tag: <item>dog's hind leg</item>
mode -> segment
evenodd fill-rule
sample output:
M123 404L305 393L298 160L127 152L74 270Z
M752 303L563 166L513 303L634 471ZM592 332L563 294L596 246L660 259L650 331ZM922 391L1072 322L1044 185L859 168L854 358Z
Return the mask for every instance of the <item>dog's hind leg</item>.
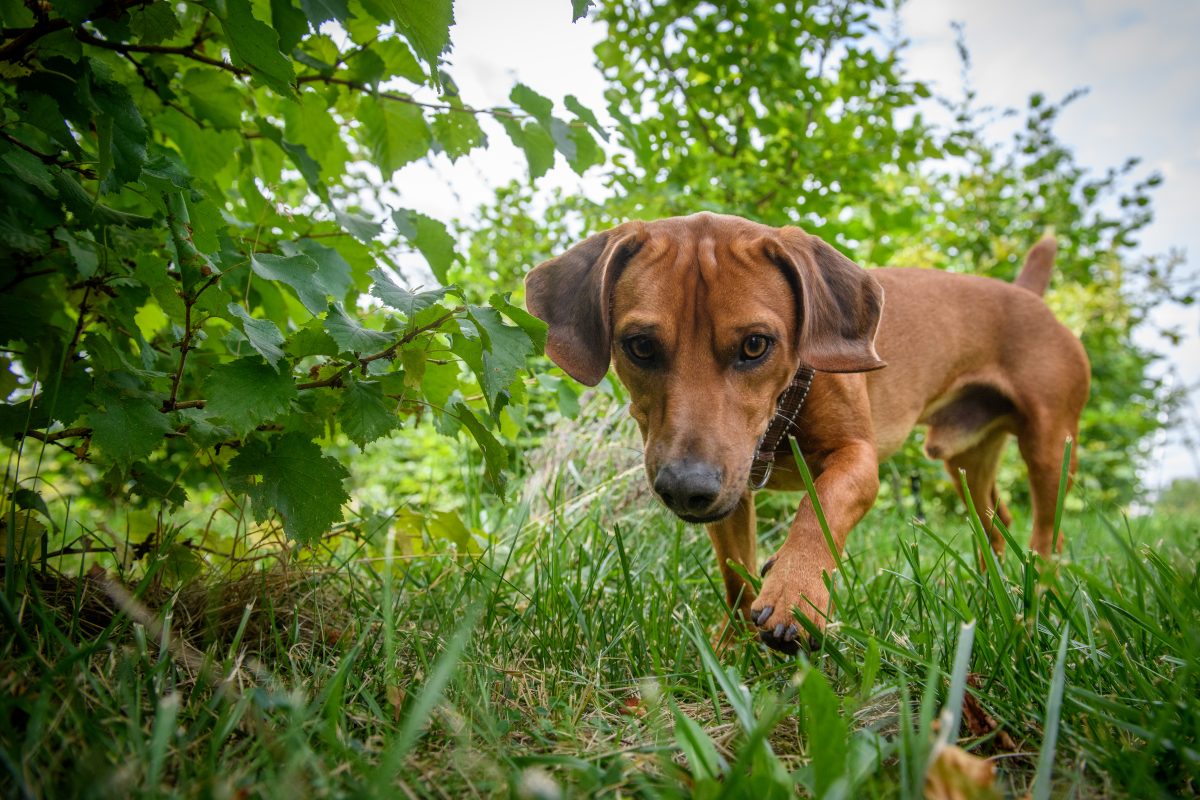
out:
M1061 551L1064 537L1060 531L1055 542L1054 519L1061 476L1062 462L1065 439L1069 435L1077 439L1078 423L1051 425L1026 424L1017 436L1020 450L1028 468L1030 483L1033 517L1033 528L1030 545L1032 549L1044 557L1049 557L1052 553ZM1072 449L1071 462L1069 466L1067 489L1071 485L1078 462L1077 447Z
M750 575L756 570L756 519L753 495L747 489L742 495L733 513L719 521L705 525L713 545L724 583L729 609L739 613L743 619L750 620L750 608L756 597L755 590L727 562L732 561L740 566Z
M962 473L965 473L966 482L974 508L988 536L992 550L999 556L1004 556L1005 540L995 522L996 516L1006 528L1012 519L1007 510L1000 501L996 487L996 478L1000 461L1008 436L1006 431L998 429L991 432L969 449L948 459L944 463L956 490L965 503L967 502L962 486Z

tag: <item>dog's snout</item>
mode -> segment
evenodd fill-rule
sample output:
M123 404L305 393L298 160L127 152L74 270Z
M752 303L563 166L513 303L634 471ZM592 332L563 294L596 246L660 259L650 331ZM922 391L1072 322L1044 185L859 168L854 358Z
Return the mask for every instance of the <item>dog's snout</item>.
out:
M716 500L722 490L722 474L719 469L702 461L692 460L681 460L667 463L659 469L654 481L654 489L668 507L677 514L687 517L704 516Z

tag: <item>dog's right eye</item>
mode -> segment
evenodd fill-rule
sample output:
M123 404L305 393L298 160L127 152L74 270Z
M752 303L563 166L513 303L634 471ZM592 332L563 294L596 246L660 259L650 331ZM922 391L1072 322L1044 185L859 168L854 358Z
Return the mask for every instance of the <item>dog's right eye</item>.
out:
M657 353L657 348L653 339L647 336L638 335L624 340L624 349L628 356L636 363L647 364L653 361Z

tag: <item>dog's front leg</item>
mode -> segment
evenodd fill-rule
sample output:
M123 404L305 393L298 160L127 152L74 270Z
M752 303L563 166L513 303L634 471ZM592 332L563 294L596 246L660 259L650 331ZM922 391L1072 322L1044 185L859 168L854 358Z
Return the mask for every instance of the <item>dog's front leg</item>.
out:
M823 575L833 573L836 564L811 503L806 497L802 502L783 545L764 566L764 579L760 594L751 605L751 620L759 627L761 639L772 648L795 653L800 627L793 617L793 609L797 608L823 630L830 611L830 597ZM840 555L850 530L873 505L879 488L878 467L874 445L865 441L853 441L832 451L819 462L814 484L834 542Z
M751 605L756 597L754 589L729 564L730 560L739 565L749 574L753 574L756 567L756 520L753 496L747 489L742 495L733 513L721 520L706 526L713 545L722 576L729 608L746 620L750 619Z

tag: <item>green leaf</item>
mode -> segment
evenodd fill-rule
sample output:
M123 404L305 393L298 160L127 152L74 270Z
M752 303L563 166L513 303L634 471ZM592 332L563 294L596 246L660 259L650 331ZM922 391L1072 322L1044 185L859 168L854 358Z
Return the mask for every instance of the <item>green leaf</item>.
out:
M436 76L439 56L448 49L450 44L449 29L454 22L452 0L363 0L364 8L382 22L394 21L398 30L408 41L421 59L428 63L432 75Z
M354 279L351 266L338 251L323 245L314 240L305 238L290 242L280 242L280 248L286 256L305 255L312 259L317 267L315 279L318 287L326 294L339 301L344 299L354 284Z
M572 21L573 23L585 17L589 8L593 5L593 0L571 0L572 10Z
M405 209L397 209L392 216L400 234L410 241L424 256L436 278L444 285L447 281L447 272L457 257L455 250L455 239L449 232L444 223L420 213Z
M330 112L327 95L317 91L305 90L300 95L297 101L284 103L285 137L288 141L304 147L307 153L319 163L322 171L331 177L341 174L349 157L349 152L342 137L342 127L334 118Z
M217 130L239 130L241 126L241 110L245 103L243 94L238 89L233 77L225 71L208 68L193 68L184 73L180 83L182 89L194 114Z
M52 198L57 197L58 192L53 182L53 178L49 167L40 159L32 154L20 149L14 148L3 154L0 158L18 179L35 187L46 195Z
M323 328L337 344L341 352L372 353L383 349L392 343L397 337L392 334L365 328L358 321L347 314L340 304L330 304Z
M333 211L336 220L341 227L356 239L365 244L369 244L382 232L382 226L363 214L341 209L334 206Z
M718 752L713 741L698 724L672 703L672 709L676 721L675 730L676 741L687 758L693 781L700 781L718 779L727 769L727 762Z
M69 254L74 262L75 268L80 277L86 279L92 277L99 266L100 261L95 242L86 231L81 231L79 237L72 234L68 229L61 227L55 230L54 238L67 246Z
M138 44L154 45L165 41L176 35L181 28L171 2L160 1L134 8L130 13L130 30L138 40Z
M281 52L285 53L291 53L293 49L309 31L309 18L292 4L291 0L270 0L272 26L276 29L279 39L278 45ZM314 28L319 24L314 21Z
M827 797L834 783L845 778L849 753L849 728L839 708L840 702L820 670L810 667L804 672L800 692L803 703L805 727L812 756L812 792L817 797Z
M541 95L524 84L518 83L511 91L510 98L517 106L532 116L544 127L549 128L552 119L553 101Z
M92 442L106 458L115 464L125 473L133 462L150 454L162 444L164 436L172 430L167 418L154 403L142 398L101 396L93 396L99 407L88 415L88 423L92 429Z
M309 154L306 147L291 142L284 138L282 130L260 117L255 120L257 126L264 137L273 142L288 155L311 189L320 196L325 196L325 191L320 182L320 165Z
M436 115L433 119L432 124L433 136L437 144L452 162L465 155L475 148L486 145L487 139L475 115L467 111L452 110ZM457 101L452 101L452 106L461 107Z
M359 104L358 118L362 125L361 138L371 155L372 161L383 171L385 178L405 165L423 156L428 152L431 142L431 134L420 107L402 102L372 97L364 97Z
M318 27L321 23L334 18L340 22L346 20L350 15L346 0L300 0L301 6L314 28Z
M593 112L582 104L574 95L567 95L564 99L564 106L594 130L607 142L608 137L607 133L600 124L597 118Z
M284 349L293 357L298 359L316 355L335 356L339 353L338 345L325 331L323 327L323 320L315 319L288 337Z
M421 292L415 292L396 284L382 269L376 268L367 274L375 281L369 293L388 306L401 313L407 320L412 320L417 313L438 303L446 296L447 289L442 288Z
M142 117L125 86L117 82L94 79L92 83L90 96L97 115L95 122L100 144L100 159L101 191L107 193L115 192L124 184L137 179L145 162L148 137L146 125Z
M546 323L530 314L521 307L513 305L510 301L510 295L494 293L489 298L489 304L521 328L533 342L539 354L544 350L548 328Z
M554 142L547 131L539 125L531 122L524 125L517 119L502 117L499 120L512 142L524 152L528 162L531 180L538 180L554 165Z
M568 134L571 144L571 151L569 155L566 150L560 149L567 157L570 165L577 174L582 175L591 167L603 163L605 154L585 127L577 126L571 126Z
M399 427L399 420L395 412L396 402L385 398L379 382L353 381L342 392L342 402L338 412L338 420L343 430L350 439L361 448L382 437Z
M327 305L327 292L324 285L317 275L319 266L312 257L302 253L289 256L261 253L255 253L250 256L251 268L256 275L266 280L282 282L293 289L306 309L315 316L323 312Z
M289 371L280 373L257 356L249 356L215 367L204 382L207 411L225 421L240 435L250 432L258 425L286 412L298 393Z
M483 345L481 364L474 366L493 416L498 413L508 398L507 389L525 365L525 358L534 352L533 344L528 334L519 328L505 325L496 309L487 307L469 306L467 310L468 318L475 324Z
M364 84L369 87L375 87L384 80L387 72L387 65L381 56L373 49L353 51L347 58L347 78L351 81Z
M485 476L485 485L496 494L503 496L507 480L504 471L508 465L508 452L476 416L470 408L460 401L454 403L447 409L468 431L478 444L484 456Z
M394 37L378 42L372 46L372 51L383 59L385 66L385 77L400 77L414 84L423 84L426 76L419 63L406 42L402 38Z
M292 96L294 75L291 61L280 52L278 34L268 25L253 16L249 0L206 0L205 5L221 21L235 65L248 67L254 79L284 96Z
M242 321L242 329L251 346L258 352L275 371L279 372L279 363L284 360L285 355L282 349L284 338L277 325L269 319L258 319L253 317L241 306L235 303L230 303L227 311Z
M53 7L60 15L76 26L80 25L88 19L100 4L102 0L55 0Z
M273 508L282 518L285 531L289 537L303 543L311 543L343 518L342 505L350 500L342 483L349 475L348 471L335 460L322 454L320 447L299 432L288 432L274 439L270 446L259 440L248 442L229 464L229 475L250 496L256 519L264 522Z

